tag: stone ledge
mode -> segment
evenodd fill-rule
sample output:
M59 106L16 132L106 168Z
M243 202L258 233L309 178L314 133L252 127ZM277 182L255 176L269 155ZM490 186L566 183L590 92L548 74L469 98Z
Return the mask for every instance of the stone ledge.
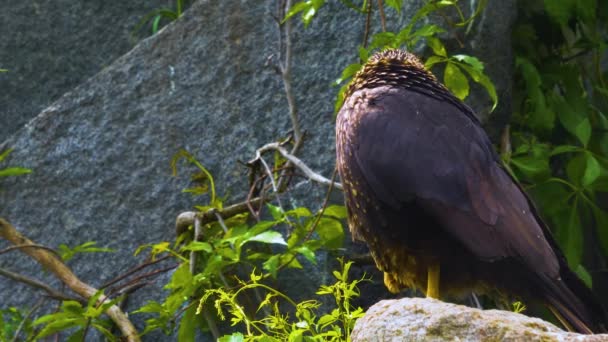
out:
M370 307L365 316L356 322L352 335L352 342L393 341L512 341L608 341L608 334L596 335L584 335L566 332L548 322L513 312L497 310L482 310L426 298L404 298L397 300L383 300Z

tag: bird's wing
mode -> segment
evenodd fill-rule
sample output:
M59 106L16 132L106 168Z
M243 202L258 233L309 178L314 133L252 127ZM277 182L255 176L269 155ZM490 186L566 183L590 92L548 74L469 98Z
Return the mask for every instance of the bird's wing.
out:
M363 103L343 109L351 113L345 113L359 118L352 144L355 159L366 181L378 199L395 210L416 200L416 205L436 219L444 229L477 256L488 261L509 257L520 259L522 263L534 269L541 270L549 276L556 276L559 272L559 263L552 247L551 237L546 235L528 200L519 187L502 168L487 136L481 127L458 107L453 104L414 91L383 87L361 91L366 92Z

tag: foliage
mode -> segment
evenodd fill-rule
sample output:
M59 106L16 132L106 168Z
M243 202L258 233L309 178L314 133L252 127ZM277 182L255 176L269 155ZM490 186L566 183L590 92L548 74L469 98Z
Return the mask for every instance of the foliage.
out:
M598 194L608 192L608 88L605 79L608 67L599 63L606 52L606 19L608 15L608 7L596 1L575 2L571 1L538 1L520 3L520 19L514 31L516 62L515 110L512 122L513 133L512 137L513 151L504 153L502 157L519 180L525 183L555 234L571 268L576 271L587 284L591 285L591 277L583 265L584 246L594 246L589 240L585 243L583 236L599 240L604 256L608 255L608 207L599 207ZM592 232L583 227L594 227Z
M344 206L330 206L322 209L315 215L307 208L301 206L287 211L278 205L266 204L270 218L252 222L248 214L240 214L220 222L209 223L202 227L202 239L198 240L192 238L193 232L189 231L180 236L176 243L163 242L140 247L136 253L149 249L154 257L166 254L171 255L181 263L165 287L170 293L163 303L151 301L135 312L153 315L146 322L144 334L159 329L169 334L173 329L178 317L183 313L178 332L181 340L191 340L197 326L205 331L210 323L196 318L194 305L201 296L231 289L240 293L246 290L263 287L275 294L279 292L259 281L276 279L281 270L289 268L303 269L302 261L316 264L316 253L319 249L334 250L341 247L344 237L344 231L341 221L347 216ZM196 166L199 170L192 179L196 186L185 191L195 196L208 194L211 204L194 206L202 213L223 208L223 200L217 196L213 176L191 154L181 150L171 162L175 173L178 160L183 159ZM239 274L250 274L254 285L239 280ZM192 253L196 253L196 258L192 259Z
M319 313L321 302L314 300L307 300L297 303L287 296L273 288L258 282L264 277L252 271L249 282L241 282L237 290L218 288L207 291L201 299L197 310L197 314L201 312L202 308L211 298L215 298L214 306L223 320L228 312L232 326L239 324L245 325L245 334L238 332L222 337L219 341L265 341L269 342L290 341L350 341L350 334L357 319L363 316L363 309L352 306L351 299L360 296L356 285L365 279L349 281L348 274L352 262L345 262L340 258L341 272L337 271L332 272L337 281L331 285L323 285L315 294L320 295L328 295L334 298L336 306L331 312L323 314ZM255 312L265 311L269 313L259 319L255 319L246 314L237 297L246 291L252 291L259 288L267 293ZM285 313L280 307L280 299L291 305L294 312L295 320Z
M71 260L77 253L87 253L110 252L114 252L114 250L109 248L96 247L96 242L92 241L89 241L84 243L73 248L69 248L66 244L60 244L58 248L59 255L64 262Z
M162 8L154 10L146 14L138 23L134 28L133 32L137 32L145 25L151 21L151 33L155 34L167 23L176 20L183 14L184 8L187 2L186 0L175 0L175 9L167 8Z
M16 176L21 175L27 174L32 172L31 170L26 168L20 167L7 167L0 169L0 177ZM4 161L13 150L14 149L8 149L0 153L0 162Z
M431 14L447 8L455 9L460 22L450 24L454 27L463 27L470 24L486 5L487 1L478 1L475 12L467 19L459 7L458 1L441 1L427 1L413 16L407 25L400 32L380 32L373 35L369 44L365 43L358 48L358 62L348 65L342 72L341 76L334 82L335 86L343 84L338 93L335 105L336 113L340 108L344 99L344 93L348 87L348 80L352 78L372 54L376 50L383 50L389 48L404 48L409 51L413 51L424 43L431 49L432 53L426 60L425 65L429 68L444 64L443 82L458 98L465 99L469 94L469 78L483 87L487 92L493 102L492 110L496 107L498 100L494 85L485 73L483 63L474 57L462 54L450 55L441 40L439 35L447 31L443 27L430 23L421 23ZM309 24L325 1L313 0L296 3L288 12L284 20L288 20L297 14L302 12L302 20L305 26ZM347 7L355 9L359 12L364 13L368 11L367 1L363 1L362 7L357 7L350 1L342 1ZM400 12L402 5L402 1L386 1L385 6Z
M91 327L102 333L109 341L117 341L116 337L112 334L111 329L112 325L108 320L100 318L103 313L111 306L120 301L120 297L110 301L106 301L99 306L98 301L103 295L103 291L99 291L93 296L89 300L86 306L76 301L67 300L62 302L61 306L58 312L42 316L32 323L34 326L43 324L43 328L36 334L35 339L40 339L57 333L63 331L69 331L71 335L65 341L81 341L85 340L87 330Z
M33 333L32 322L27 316L18 309L14 307L4 309L0 309L0 342L6 342L16 340L16 334L20 331L20 336L24 336L28 340L32 337Z

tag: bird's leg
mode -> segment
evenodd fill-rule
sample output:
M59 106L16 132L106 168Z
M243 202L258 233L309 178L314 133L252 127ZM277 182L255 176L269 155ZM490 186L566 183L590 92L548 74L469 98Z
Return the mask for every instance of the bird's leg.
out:
M439 260L433 260L430 264L428 268L427 287L426 293L426 297L429 298L439 299L439 292L440 270L440 265Z

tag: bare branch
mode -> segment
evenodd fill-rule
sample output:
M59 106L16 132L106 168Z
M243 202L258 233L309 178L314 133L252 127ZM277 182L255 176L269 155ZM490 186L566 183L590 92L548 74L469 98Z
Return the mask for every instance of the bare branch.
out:
M110 286L114 284L136 272L146 267L156 264L160 262L168 259L172 257L168 255L154 260L151 260L137 266L136 266L122 274L108 281L99 287L101 288L105 288Z
M302 134L298 118L295 101L291 81L292 48L291 36L292 26L292 20L288 20L283 24L284 32L284 60L280 62L280 69L289 108L289 112L292 123L295 141L298 142L302 138ZM286 0L284 6L283 12L286 13L291 6L291 0ZM282 49L283 45L283 38L279 33L279 49ZM282 27L279 23L279 29Z
M26 254L33 258L41 265L51 272L60 280L76 293L88 299L96 294L98 290L83 282L55 255L43 249L33 249L27 248L21 250ZM126 315L117 305L113 305L107 309L106 314L111 318L121 331L128 341L140 341L139 334ZM7 221L0 217L0 236L15 245L33 245L35 243L23 236ZM99 298L99 303L105 302L107 297L103 296Z
M363 45L366 49L368 45L368 39L370 31L371 20L372 6L372 1L370 0L367 3L365 27L364 33L363 44Z
M21 245L16 245L8 247L2 250L0 250L0 254L2 254L15 250L23 248L38 248L46 250L51 252L60 257L60 255L53 249L52 248L41 245L29 244L25 244Z
M3 268L0 268L0 275L8 278L28 285L32 287L41 289L45 291L51 298L59 300L71 300L80 301L80 299L72 297L62 293L43 283L36 279L32 278L13 272L7 270Z
M382 31L385 32L386 32L386 22L385 15L384 11L383 0L378 0L378 9L380 14Z
M256 155L256 159L260 158L261 154L265 152L270 150L274 150L278 151L281 155L292 163L299 169L311 180L324 185L330 186L332 183L330 180L313 171L302 161L298 158L287 152L285 148L278 143L270 143L263 146L257 150ZM343 190L342 184L337 182L332 185L338 189Z

